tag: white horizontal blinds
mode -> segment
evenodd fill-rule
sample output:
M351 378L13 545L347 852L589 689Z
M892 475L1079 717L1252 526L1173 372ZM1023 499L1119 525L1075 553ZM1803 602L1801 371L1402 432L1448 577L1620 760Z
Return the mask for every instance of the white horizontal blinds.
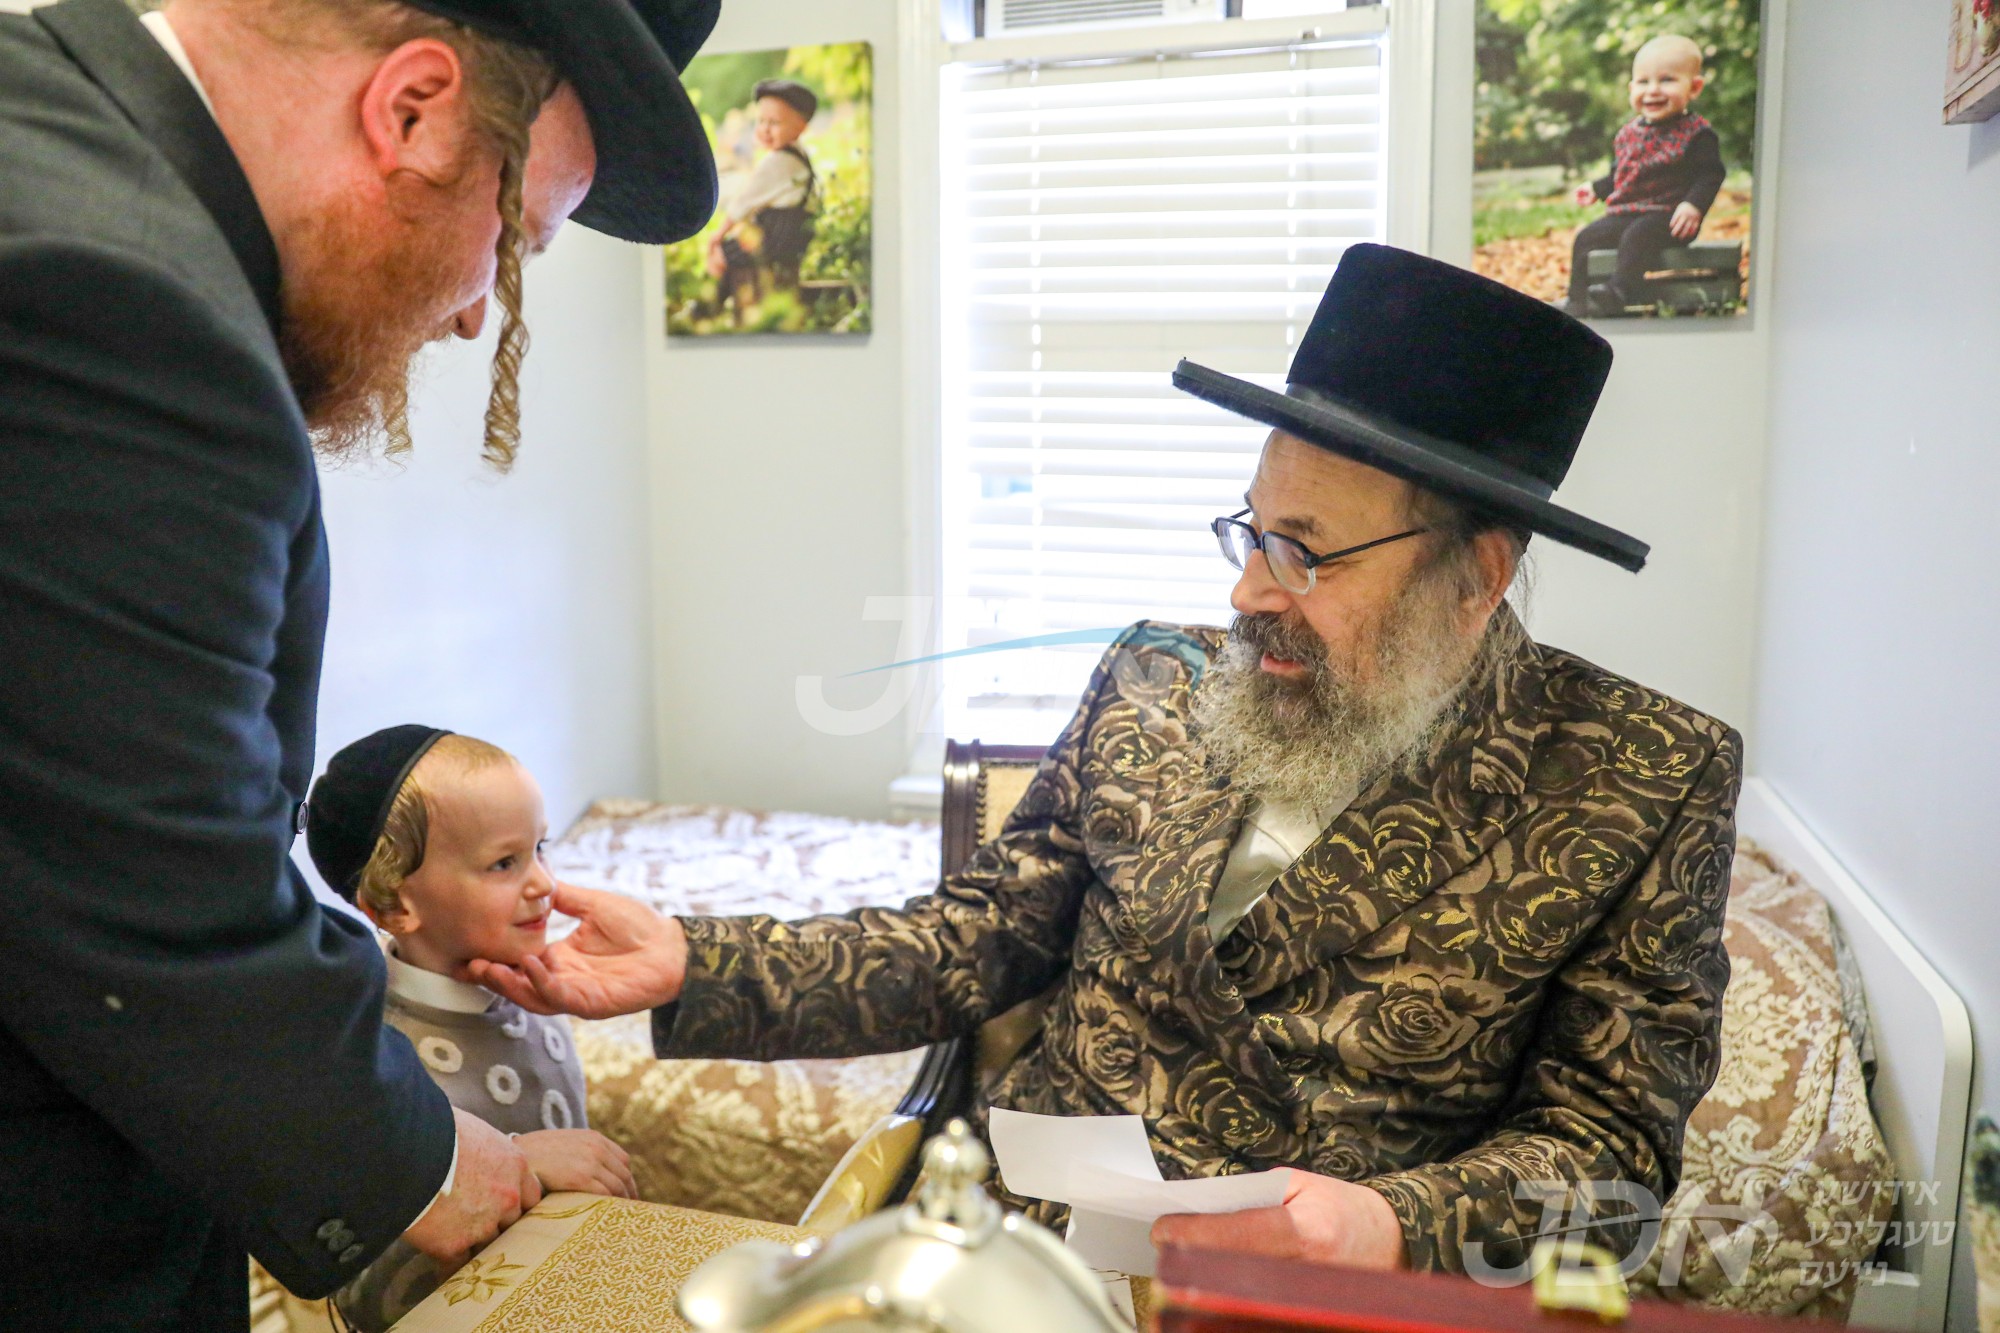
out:
M994 0L995 6L1003 12L1005 30L1012 32L1040 26L1152 18L1157 18L1165 14L1165 0Z
M944 630L946 650L1056 633L1118 627L1140 618L1223 624L1233 577L1206 525L1239 507L1265 431L1173 390L1168 376L1179 357L1276 385L1344 247L1382 234L1383 170L1379 46L1367 44L1005 70L962 70L948 96L945 246ZM945 726L952 735L1027 741L1050 740L1073 709L1101 644L955 658L945 672Z

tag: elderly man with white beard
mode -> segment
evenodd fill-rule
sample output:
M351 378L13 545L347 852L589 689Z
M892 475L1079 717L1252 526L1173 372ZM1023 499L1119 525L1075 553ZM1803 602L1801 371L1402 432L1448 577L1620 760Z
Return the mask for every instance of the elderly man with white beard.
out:
M1154 1239L1360 1266L1462 1270L1515 1265L1541 1229L1549 1191L1570 1196L1565 1222L1618 1252L1642 1234L1644 1192L1664 1201L1677 1183L1686 1117L1714 1078L1728 962L1721 941L1739 775L1739 737L1722 722L1530 637L1504 600L1534 533L1639 569L1645 545L1552 503L1610 368L1610 347L1568 316L1461 270L1381 246L1355 246L1343 259L1281 394L1184 361L1179 387L1272 428L1240 512L1214 522L1224 553L1240 570L1230 632L1141 622L1112 646L1002 833L926 898L840 917L665 920L625 898L563 888L556 906L582 919L577 933L516 969L473 963L471 973L529 1007L599 1016L651 1008L660 1055L767 1058L883 1052L964 1035L1011 1006L1047 994L1037 1035L983 1091L982 1104L1051 1115L1137 1114L1169 1178L1290 1167L1284 1205L1223 1216L1162 1218Z

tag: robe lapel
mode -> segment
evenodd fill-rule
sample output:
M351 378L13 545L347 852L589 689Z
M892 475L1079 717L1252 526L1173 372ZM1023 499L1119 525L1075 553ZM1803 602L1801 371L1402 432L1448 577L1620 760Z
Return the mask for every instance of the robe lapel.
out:
M1195 971L1211 949L1205 925L1210 902L1247 810L1247 800L1226 787L1203 785L1164 803L1137 839L1136 853L1126 875L1122 897L1145 949L1157 960ZM1190 938L1198 929L1200 939Z
M123 0L64 0L35 10L33 15L170 163L216 222L246 276L274 336L281 320L279 255L246 176L221 130L191 84Z
M1521 633L1522 649L1504 661L1470 702L1459 725L1439 740L1419 765L1380 780L1332 823L1260 900L1219 951L1221 964L1245 997L1261 995L1346 953L1478 862L1528 809L1527 774L1534 750L1547 730L1540 703L1542 671L1539 650ZM1518 630L1511 610L1499 612Z
M1254 1087L1271 1087L1278 1077L1277 1064L1255 1032L1255 1019L1245 1004L1239 978L1224 968L1206 924L1210 903L1248 808L1248 799L1226 787L1201 787L1163 806L1138 839L1138 851L1118 891L1131 920L1136 952L1158 984L1154 1003L1171 1013L1181 1032Z

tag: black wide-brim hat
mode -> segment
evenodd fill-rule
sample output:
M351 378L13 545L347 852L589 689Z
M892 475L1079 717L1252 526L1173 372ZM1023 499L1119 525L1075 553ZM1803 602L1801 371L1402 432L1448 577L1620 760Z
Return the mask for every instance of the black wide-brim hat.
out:
M1550 501L1566 475L1610 370L1611 346L1583 323L1540 301L1456 266L1387 246L1360 243L1347 249L1300 345L1283 393L1183 360L1172 375L1176 387L1232 411L1636 572L1647 561L1648 544Z
M695 234L713 216L718 196L717 170L706 132L680 76L714 26L721 0L410 0L417 7L479 31L541 51L580 96L595 144L596 170L592 186L572 218L583 226L620 239L647 244L674 242Z

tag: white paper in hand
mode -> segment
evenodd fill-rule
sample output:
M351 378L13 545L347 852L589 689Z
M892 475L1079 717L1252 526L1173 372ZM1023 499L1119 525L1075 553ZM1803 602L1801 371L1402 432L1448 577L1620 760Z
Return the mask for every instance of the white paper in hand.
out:
M1092 1267L1151 1277L1156 1255L1148 1237L1153 1220L1176 1213L1225 1213L1282 1204L1287 1180L1282 1171L1169 1182L1162 1179L1147 1142L1143 1121L1139 1116L1049 1117L995 1108L990 1112L989 1131L1004 1186L1016 1194L1069 1204L1073 1212L1068 1244Z

